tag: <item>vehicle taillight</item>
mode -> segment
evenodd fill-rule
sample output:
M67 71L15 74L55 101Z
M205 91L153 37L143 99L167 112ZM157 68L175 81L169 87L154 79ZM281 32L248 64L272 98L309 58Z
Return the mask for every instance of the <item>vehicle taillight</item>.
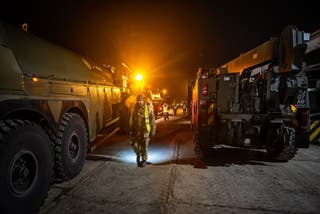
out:
M204 96L208 95L208 84L204 84L202 87L202 95L204 95Z

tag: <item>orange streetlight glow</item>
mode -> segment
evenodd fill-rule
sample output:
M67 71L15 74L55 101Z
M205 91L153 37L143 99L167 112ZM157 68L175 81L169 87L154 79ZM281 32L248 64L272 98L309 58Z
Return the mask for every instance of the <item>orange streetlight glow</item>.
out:
M137 74L136 77L137 82L138 81L142 81L143 78L141 74Z

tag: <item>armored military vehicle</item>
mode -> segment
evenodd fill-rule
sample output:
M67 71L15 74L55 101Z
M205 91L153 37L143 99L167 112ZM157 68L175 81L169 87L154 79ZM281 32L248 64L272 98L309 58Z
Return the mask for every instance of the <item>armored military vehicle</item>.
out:
M112 73L73 52L6 23L0 21L0 169L1 173L0 180L0 207L1 213L32 213L39 208L46 196L53 179L70 180L80 173L83 167L86 155L99 135L111 135L119 129L117 123L119 119L117 110L120 102L120 89L113 86Z

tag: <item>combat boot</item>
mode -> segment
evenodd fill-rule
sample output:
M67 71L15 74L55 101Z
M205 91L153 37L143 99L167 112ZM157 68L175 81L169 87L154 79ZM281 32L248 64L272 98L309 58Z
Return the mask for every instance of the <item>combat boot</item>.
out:
M140 157L141 156L137 155L136 160L137 166L140 167L141 165Z
M147 161L145 160L144 159L141 163L141 167L145 167L147 165Z

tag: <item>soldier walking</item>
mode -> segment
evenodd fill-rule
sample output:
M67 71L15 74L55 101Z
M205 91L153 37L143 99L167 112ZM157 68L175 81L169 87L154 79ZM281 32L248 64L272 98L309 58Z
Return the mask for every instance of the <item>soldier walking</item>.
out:
M156 129L155 119L152 106L149 103L145 102L143 95L139 94L136 99L136 103L132 112L130 116L130 129L131 141L130 143L133 148L136 155L136 159L138 167L145 167L147 163L148 153L148 145L151 137L155 135Z
M168 103L165 102L163 105L163 116L165 121L169 120L169 107Z

